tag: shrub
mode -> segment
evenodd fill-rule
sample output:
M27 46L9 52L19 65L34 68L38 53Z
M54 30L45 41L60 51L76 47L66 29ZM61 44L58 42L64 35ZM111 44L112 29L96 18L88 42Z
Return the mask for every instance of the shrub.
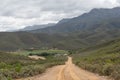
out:
M74 63L82 68L90 71L96 73L101 74L99 75L109 76L115 79L115 80L119 80L120 78L120 53L113 53L109 54L104 54L97 56L99 55L95 55L83 56L82 57L77 55L75 56L73 56Z

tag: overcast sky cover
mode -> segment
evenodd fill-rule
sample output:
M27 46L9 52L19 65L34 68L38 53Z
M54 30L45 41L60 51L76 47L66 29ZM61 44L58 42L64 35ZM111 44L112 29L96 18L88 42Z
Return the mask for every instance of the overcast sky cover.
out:
M120 0L0 0L0 31L13 30L22 28L29 25L41 24L52 23L56 22L62 19L63 18L69 18L81 15L82 14L89 11L94 8L111 8L120 6Z

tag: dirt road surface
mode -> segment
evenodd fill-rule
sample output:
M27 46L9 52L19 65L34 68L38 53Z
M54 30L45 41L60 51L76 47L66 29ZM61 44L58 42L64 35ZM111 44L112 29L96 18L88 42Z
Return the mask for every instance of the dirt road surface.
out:
M100 76L97 75L92 73L79 68L72 63L72 58L70 57L68 57L68 60L65 65L62 65L54 67L49 69L44 73L42 75L38 75L36 76L23 79L17 79L20 80L109 80L107 78Z

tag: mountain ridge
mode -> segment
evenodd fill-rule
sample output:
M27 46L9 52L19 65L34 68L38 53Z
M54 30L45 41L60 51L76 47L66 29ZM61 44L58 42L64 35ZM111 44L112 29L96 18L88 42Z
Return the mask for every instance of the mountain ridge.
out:
M58 23L54 26L48 27L42 29L31 31L32 32L36 32L51 33L65 33L63 32L67 33L68 31L68 33L72 31L72 32L86 30L90 28L94 27L94 25L99 24L104 21L108 21L114 19L116 19L117 18L119 22L120 20L120 13L119 15L120 11L120 7L116 7L118 8L106 9L101 9L103 8L99 9L94 9L92 10L88 13L86 13L80 16L70 19L69 19L63 23Z
M105 42L118 38L120 38L120 16L119 12L120 8L118 7L119 8L107 9L107 12L106 9L103 9L97 9L91 10L91 12L83 14L84 15L80 16L70 19L64 19L62 20L58 23L53 26L48 27L46 28L34 30L28 31L22 31L7 33L0 33L0 50L16 50L21 49L34 47L35 48L43 48L45 47L50 48L67 49L67 50L74 49L80 49L88 47L95 45L98 45ZM109 16L108 18L108 14L109 12ZM103 11L105 10L105 12Z

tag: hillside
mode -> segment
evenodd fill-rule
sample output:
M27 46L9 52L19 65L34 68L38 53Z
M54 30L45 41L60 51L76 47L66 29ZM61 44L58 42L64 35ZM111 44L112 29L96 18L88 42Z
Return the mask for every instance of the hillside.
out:
M74 61L76 64L77 65L83 68L84 69L88 70L92 72L99 73L101 75L109 76L115 79L115 80L119 80L120 78L120 68L119 70L120 66L120 39L115 39L117 40L113 40L103 44L92 47L83 51L82 52L78 50L78 51L77 54L72 55L74 56ZM80 54L78 54L79 51Z
M52 35L40 33L36 33L20 32L12 32L14 33L8 32L4 32L6 33L0 33L0 50L14 51L15 50L21 49L34 48L52 48L67 49L73 49L77 48L81 46L82 47L86 45L84 44L86 43L82 42L82 40L78 40L78 38L74 36L56 35L58 34ZM80 44L82 45L79 45Z
M67 50L74 49L83 49L87 47L94 46L92 45L97 45L111 40L117 38L119 36L118 33L114 33L113 35L111 31L109 35L103 33L103 35L99 35L99 33L94 34L92 33L81 34L77 33L71 34L53 34L37 33L21 32L7 32L3 33L0 33L0 50L9 51L13 51L21 49L35 48L39 49L37 48L50 48L67 49Z

